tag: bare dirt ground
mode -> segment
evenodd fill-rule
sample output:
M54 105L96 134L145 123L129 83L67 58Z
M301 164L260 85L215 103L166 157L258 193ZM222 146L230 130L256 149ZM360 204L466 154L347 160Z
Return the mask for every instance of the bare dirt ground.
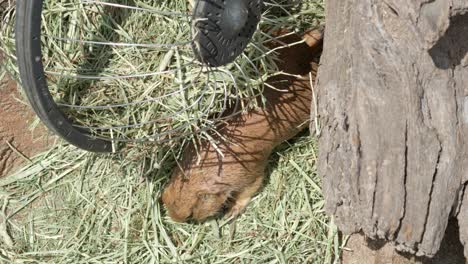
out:
M27 162L27 158L46 149L47 141L54 139L45 136L46 132L45 128L41 126L33 130L29 129L32 121L33 123L35 116L28 106L20 102L16 82L7 76L2 80L0 80L0 177L7 175L19 167L23 162ZM0 64L3 64L3 57L0 53Z

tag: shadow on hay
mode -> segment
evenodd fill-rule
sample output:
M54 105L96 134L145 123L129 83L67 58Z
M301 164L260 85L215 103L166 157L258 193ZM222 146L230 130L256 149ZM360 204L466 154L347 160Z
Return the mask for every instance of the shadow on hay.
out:
M112 60L115 56L113 50L113 46L108 45L90 44L84 43L81 48L82 52L83 62L78 65L76 75L89 76L101 76L105 69L109 68ZM103 6L99 8L101 17L99 25L96 25L96 30L93 34L94 38L85 40L99 42L104 40L107 42L119 42L120 38L115 32L119 27L123 26L134 11L122 8L109 6ZM99 80L75 79L64 86L66 88L63 98L73 98L77 101L72 104L80 105L80 99L84 97ZM118 3L132 6L136 5L133 0L128 0L123 3ZM73 115L68 116L73 119ZM64 109L65 111L71 109Z

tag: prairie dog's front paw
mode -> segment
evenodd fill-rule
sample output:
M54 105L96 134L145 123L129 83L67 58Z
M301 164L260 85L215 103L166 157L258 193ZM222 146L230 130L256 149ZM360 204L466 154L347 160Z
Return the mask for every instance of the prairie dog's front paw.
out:
M261 176L256 177L255 181L236 196L233 205L230 209L226 215L228 218L233 217L233 218L237 217L241 214L242 214L252 199L253 196L255 195L262 185L264 176L260 175Z
M236 218L245 211L246 207L247 207L251 200L251 197L246 197L248 198L239 199L234 202L234 204L229 210L226 214L226 217L231 218Z

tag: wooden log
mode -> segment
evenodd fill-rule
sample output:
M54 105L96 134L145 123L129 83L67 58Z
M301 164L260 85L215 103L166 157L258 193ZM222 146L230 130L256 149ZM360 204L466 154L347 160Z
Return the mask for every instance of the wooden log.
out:
M458 211L457 212L457 217L459 225L459 227L460 239L464 247L464 253L467 260L468 262L468 185L465 185L464 189L462 193Z
M327 10L324 51L318 75L317 87L319 100L318 111L320 115L320 141L319 171L323 177L327 211L335 216L338 227L346 233L363 232L371 238L386 239L394 242L399 250L432 257L439 249L448 221L457 207L461 210L458 214L460 228L466 227L467 202L458 199L468 178L468 0L364 0L360 1L342 0L328 0L326 4Z

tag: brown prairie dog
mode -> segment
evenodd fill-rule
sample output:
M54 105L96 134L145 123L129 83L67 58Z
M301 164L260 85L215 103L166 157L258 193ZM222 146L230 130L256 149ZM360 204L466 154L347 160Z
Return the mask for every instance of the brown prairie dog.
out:
M313 61L321 50L322 34L315 30L304 35L305 43L289 48L278 49L280 59L279 66L280 70L289 74L273 77L266 82L277 89L265 88L264 96L268 101L263 109L256 109L229 119L226 124L220 127L218 131L226 141L219 137L215 138L218 142L215 147L206 141L198 148L201 158L200 162L193 146L186 149L179 167L174 172L171 179L163 193L162 200L173 220L180 222L184 222L189 220L202 221L226 211L228 216L236 216L242 212L248 204L253 196L261 187L264 179L267 162L272 150L280 143L293 137L307 125L310 117L312 94L310 85L309 72L315 77L317 65ZM280 42L291 43L299 41L300 37L296 35L279 38ZM290 75L300 75L304 78L298 78Z

